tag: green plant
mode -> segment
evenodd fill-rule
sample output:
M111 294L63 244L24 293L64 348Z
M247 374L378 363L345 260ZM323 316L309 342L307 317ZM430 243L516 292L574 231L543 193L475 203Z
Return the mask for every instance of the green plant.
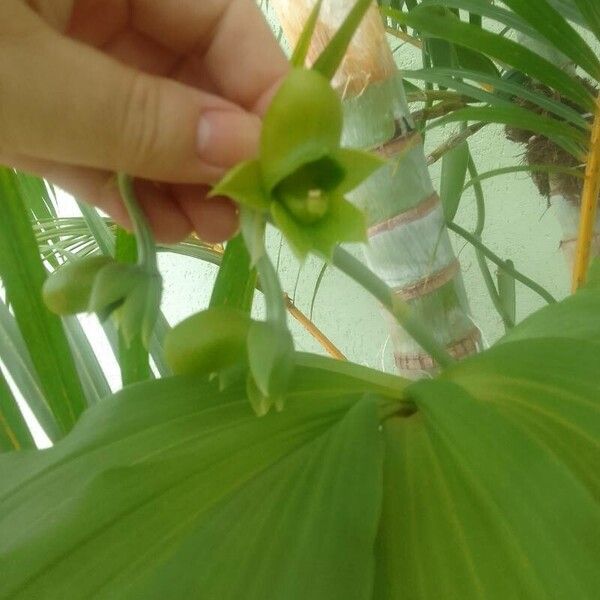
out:
M392 30L403 33L411 26L414 34L422 43L426 57L425 68L404 73L408 80L424 80L429 118L428 130L454 121L465 124L464 133L432 154L434 160L477 133L488 123L505 124L508 139L525 146L525 164L494 170L466 183L467 187L490 178L521 171L529 171L540 192L555 212L563 233L561 244L570 265L576 262L576 254L586 254L582 249L576 252L577 226L583 188L585 159L588 148L600 63L593 49L581 34L583 28L598 34L597 14L593 2L553 1L527 2L520 0L510 0L502 6L479 0L424 0L406 4L407 10L402 11L404 3L384 3L383 13L389 18ZM587 230L595 230L591 247L592 256L598 253L598 224L591 218ZM581 280L588 261L584 256L579 262L577 279ZM446 94L437 103L435 85ZM496 292L490 287L492 298Z
M327 201L347 174L329 161L338 143L337 131L330 147L314 132L286 148L295 162L277 152L285 167L266 191L262 164L250 196L243 209L243 235L229 243L223 255L190 241L188 251L221 264L209 308L169 332L162 326L154 292L149 303L116 320L130 332L117 352L140 365L148 362L147 350L134 344L144 341L158 364L169 363L177 375L137 383L101 400L77 373L95 373L93 364L78 355L77 331L44 308L41 294L73 272L73 263L58 267L65 252L87 254L90 228L101 251L132 257L104 220L90 214L82 243L80 221L69 222L70 239L60 237L43 185L32 195L30 181L10 170L0 170L0 192L6 217L0 221L0 275L6 290L6 305L0 304L1 360L55 444L50 450L36 452L11 386L0 376L0 448L24 450L0 455L0 598L181 598L281 600L478 598L595 599L600 588L600 477L600 376L596 362L600 348L600 288L595 281L564 302L554 302L516 326L493 348L457 363L418 314L371 271L332 241L346 238L324 226L325 247L306 234L327 215L313 209L315 180ZM294 351L287 328L284 298L276 272L264 249L265 219L281 204L311 247L366 288L443 368L437 377L415 383L361 366ZM136 226L137 265L157 291L156 250L126 184L122 187ZM368 3L360 0L314 67L331 76ZM47 279L29 220L32 205L40 215L39 239L56 246L54 275ZM509 280L498 280L498 299L509 320L514 321L514 269L503 262ZM479 177L464 146L449 159L448 178ZM98 293L113 281L100 279L104 266L76 293L75 309ZM266 321L252 321L249 315L257 282L267 301ZM317 18L318 4L293 57L301 61ZM448 180L442 188L450 218L460 185ZM104 324L109 329L127 302L119 292ZM231 173L223 185L234 190L248 165ZM166 357L151 344L155 336L166 337ZM286 118L297 123L306 115L293 110ZM369 157L352 155L365 161L364 176L372 170ZM472 240L480 243L482 214Z

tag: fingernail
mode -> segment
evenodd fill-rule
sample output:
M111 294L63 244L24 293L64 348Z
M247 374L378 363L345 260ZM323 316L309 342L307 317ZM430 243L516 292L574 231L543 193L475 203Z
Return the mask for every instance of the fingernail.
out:
M260 121L257 116L241 111L213 111L203 113L198 125L197 138L198 152L201 158L206 164L218 167L228 168L243 160L254 157L257 152L260 133Z

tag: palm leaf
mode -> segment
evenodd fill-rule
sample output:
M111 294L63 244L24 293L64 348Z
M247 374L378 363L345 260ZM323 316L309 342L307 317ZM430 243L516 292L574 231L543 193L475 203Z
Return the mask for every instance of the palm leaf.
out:
M413 11L407 14L389 9L382 9L384 13L400 22L424 32L483 53L512 66L525 74L546 84L588 111L594 111L594 98L582 84L556 66L520 44L499 35L446 16L441 16L429 11Z
M15 315L48 405L52 411L63 433L71 429L87 404L63 327L59 318L49 312L42 302L41 289L46 277L23 199L14 172L7 169L0 169L0 192L3 202L3 217L0 221L0 274Z

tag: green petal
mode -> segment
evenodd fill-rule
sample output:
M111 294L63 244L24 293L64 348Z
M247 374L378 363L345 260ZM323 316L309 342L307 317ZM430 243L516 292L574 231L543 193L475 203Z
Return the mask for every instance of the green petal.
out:
M107 308L122 302L127 295L139 282L141 274L135 266L122 263L113 262L101 269L96 277L92 290L89 309L92 312L102 312Z
M341 196L334 195L330 196L330 206L328 214L318 222L310 225L298 224L284 207L274 202L271 208L274 221L286 238L296 255L302 260L310 251L317 253L330 260L334 249L338 244L346 242L367 242L366 218L363 212Z
M94 281L98 272L112 262L111 257L101 256L92 256L62 265L48 277L43 287L43 297L47 307L56 314L65 315L87 312Z
M264 211L268 210L269 202L269 197L263 186L260 164L258 160L253 160L241 163L228 172L224 177L213 189L210 196L225 196L232 199L238 203L260 211Z
M251 372L258 388L262 394L269 398L275 398L283 396L287 390L294 365L294 345L292 337L286 328L274 323L256 321L251 324L248 334L247 344L248 350L248 356Z
M206 375L226 369L245 361L246 353L246 341L251 321L248 315L238 309L227 306L216 306L190 316L174 327L165 337L165 353L168 364L175 374L189 374Z
M136 287L130 291L118 312L119 324L127 344L130 345L136 336L141 335L143 343L147 347L157 319L160 308L160 302L162 294L162 283L160 277L144 274L144 279L140 280Z
M263 417L267 415L274 404L275 400L266 396L258 387L255 379L248 370L246 380L246 393L250 404L256 416Z
M374 173L384 166L387 161L372 153L350 149L340 149L332 153L331 157L342 167L345 172L345 176L343 180L336 190L340 194L348 193L357 187Z
M261 140L261 164L265 186L269 192L286 177L308 162L313 162L331 153L339 148L343 123L341 102L336 92L332 89L328 80L318 73L306 70L296 69L291 72L281 86L265 116Z
M271 206L271 214L275 224L285 237L292 250L299 260L303 260L312 249L310 236L306 233L311 225L303 225L295 221L288 211L281 204L274 202Z

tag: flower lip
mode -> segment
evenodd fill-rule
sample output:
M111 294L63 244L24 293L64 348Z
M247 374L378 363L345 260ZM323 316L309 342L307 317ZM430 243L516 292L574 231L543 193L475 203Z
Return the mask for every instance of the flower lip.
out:
M293 216L303 223L311 224L321 220L329 211L329 194L335 190L344 179L345 171L335 160L327 156L319 160L304 165L282 181L275 189L273 194L275 201L281 202Z

